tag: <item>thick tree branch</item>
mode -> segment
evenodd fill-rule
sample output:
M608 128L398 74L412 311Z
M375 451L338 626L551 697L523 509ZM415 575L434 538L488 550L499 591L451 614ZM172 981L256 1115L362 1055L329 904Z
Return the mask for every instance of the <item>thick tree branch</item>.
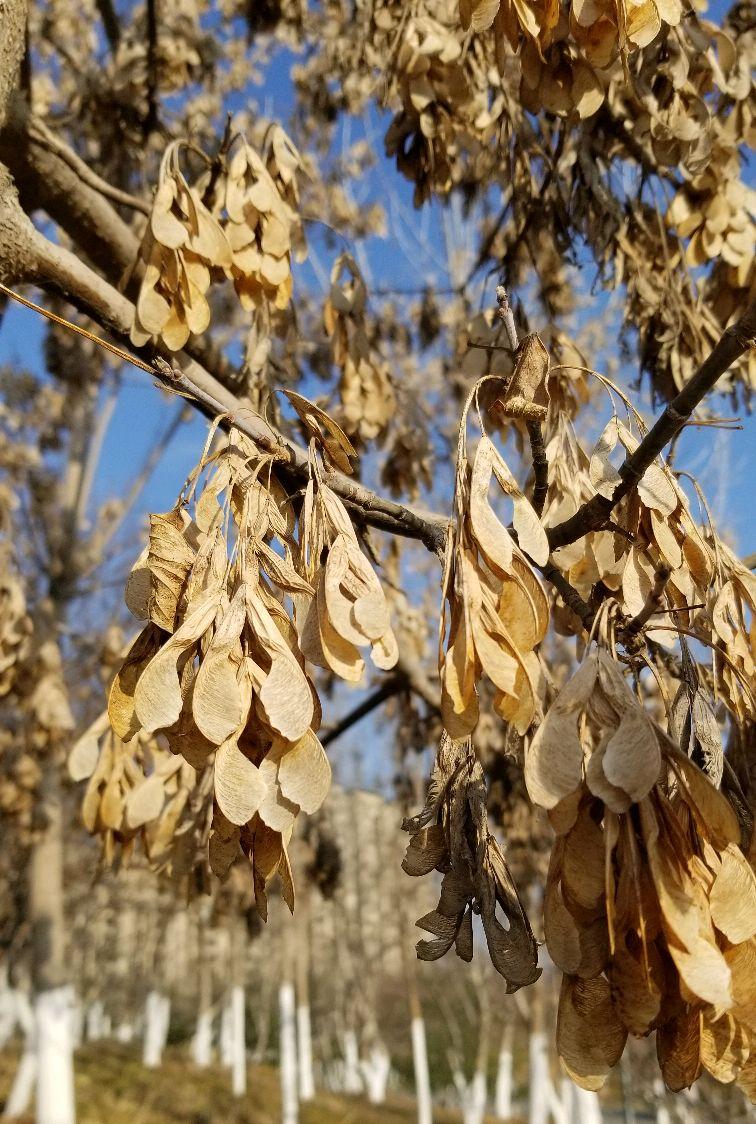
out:
M61 295L120 339L127 341L134 314L132 303L68 250L49 241L35 229L21 208L7 172L0 166L0 279L10 286L23 282L31 282ZM198 363L189 358L182 360L180 368L172 355L172 363L153 364L158 352L149 348L140 350L147 369L169 389L183 393L208 416L226 414L226 426L232 422L261 448L274 454L281 464L298 478L305 479L310 471L307 451L281 435L258 414L243 404ZM386 499L340 473L327 473L324 479L344 501L357 507L365 521L374 527L419 540L440 555L444 549L447 519L436 515L424 515Z
M20 98L14 98L6 128L0 132L0 157L8 166L18 187L24 209L29 213L37 208L43 209L97 267L112 285L121 287L123 278L133 274L140 241L97 187L104 181L89 169L89 175L79 175L75 170L81 159L60 138L54 137L54 145L43 143L40 137L44 127ZM185 350L225 386L233 390L238 382L233 366L208 337L192 337ZM130 287L126 285L126 292L132 296Z
M618 503L636 488L644 473L666 446L686 423L695 408L738 358L756 343L756 300L749 305L739 321L726 329L713 351L681 391L667 406L636 450L626 458L619 470L621 480L610 497L598 494L584 504L575 515L548 531L549 544L552 551L576 541L585 535L602 527Z
M25 0L0 0L0 27L2 31L0 38L0 129L4 124L11 95L18 83L21 64L24 56L27 7Z
M9 168L15 181L24 209L28 214L40 207L69 235L79 248L107 277L116 282L135 261L138 245L135 235L100 192L85 184L69 162L47 146L30 128L33 118L24 100L17 94L11 100L5 125L0 134L0 158Z
M100 15L108 42L112 53L115 53L119 45L121 32L119 19L114 6L111 0L96 0L96 5Z

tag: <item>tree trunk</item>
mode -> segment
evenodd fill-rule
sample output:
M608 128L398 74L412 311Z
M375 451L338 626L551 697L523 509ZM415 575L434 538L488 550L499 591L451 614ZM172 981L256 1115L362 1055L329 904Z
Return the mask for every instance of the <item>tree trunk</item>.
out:
M668 1107L666 1091L663 1082L658 1077L654 1082L653 1086L655 1098L655 1116L656 1124L672 1124L672 1118Z
M74 994L71 985L42 990L35 998L35 1018L37 1037L37 1071L36 1116L37 1124L75 1124L75 1109L72 1054Z
M529 1091L528 1124L546 1124L549 1113L549 1092L551 1084L548 1061L546 1037L543 1028L543 989L541 980L541 986L537 985L531 989L531 999L529 1051Z
M35 1025L34 1014L28 996L18 989L14 995L14 1024L17 1020L24 1033L24 1047L21 1059L16 1071L12 1087L4 1109L3 1118L14 1118L25 1113L31 1102L35 1086L37 1062Z
M424 1017L420 1014L412 1018L411 1025L411 1032L418 1124L432 1124L432 1104Z
M232 1057L232 1091L235 1096L242 1096L246 1091L246 1048L245 1025L245 995L244 988L239 984L235 984L232 989L231 996Z
M104 1009L102 1001L98 999L90 1004L86 1014L86 1037L87 1041L94 1042L99 1040L103 1037Z
M572 1089L572 1112L568 1119L568 1124L591 1124L602 1124L603 1116L597 1093L586 1090L570 1082Z
M408 997L411 1026L412 1051L418 1124L432 1124L432 1100L428 1061L426 1031L416 973L416 959L408 953L410 938L405 901L399 896L397 904L400 916L400 930L401 956Z
M281 980L279 988L279 1059L282 1108L281 1124L298 1124L299 1116L299 1103L297 1061L296 1020L296 1002L294 981L295 971L294 958L295 954L294 937L291 918L286 915L283 919L283 929L281 949Z
M297 1055L295 1016L295 996L293 984L289 979L283 979L279 989L280 1053L280 1072L282 1103L282 1124L298 1124Z
M297 932L297 1036L299 1095L300 1101L305 1102L312 1100L315 1094L309 988L310 950L310 919L308 895L307 889L302 896L299 926Z
M299 1004L297 1008L297 1035L298 1055L299 1099L304 1102L311 1101L315 1095L315 1088L312 1053L312 1038L310 1012L309 1005Z
M486 1092L486 1074L477 1069L467 1088L463 1106L463 1118L464 1124L483 1124L487 1097Z
M153 989L148 994L145 1007L145 1025L143 1049L143 1064L148 1068L156 1068L160 1065L164 1048L167 1040L170 1018L170 1000L159 992Z
M371 1104L384 1104L386 1095L386 1089L391 1067L390 1056L383 1042L377 1041L371 1048L368 1058L361 1061L361 1068L365 1083L368 1099Z
M192 1040L192 1057L195 1065L204 1068L210 1065L212 1060L213 1016L211 1006L206 1000L203 988L201 992L195 1033Z
M221 1013L219 1042L221 1063L224 1068L232 1069L233 1061L233 1035L231 997L230 993L225 997Z
M17 1019L17 999L14 990L9 986L7 968L2 971L2 978L0 982L0 1051L6 1046L14 1031Z
M513 1056L513 1041L514 1027L512 1022L507 1022L503 1029L498 1058L495 1094L495 1117L500 1120L508 1120L512 1115Z
M32 972L34 999L37 1092L36 1124L75 1124L75 1110L73 1067L73 991L67 984L63 879L63 848L64 844L62 795L58 763L52 760L47 762L40 792L40 812L45 825L33 849L30 864L30 891L29 912L32 936Z
M362 1092L363 1086L359 1062L359 1048L357 1034L353 1028L349 1028L344 1031L343 1040L344 1064L344 1092L351 1094L358 1094Z
M13 1084L3 1112L3 1119L13 1119L26 1113L32 1099L36 1079L37 1057L32 1038L26 1041L23 1053L15 1074Z

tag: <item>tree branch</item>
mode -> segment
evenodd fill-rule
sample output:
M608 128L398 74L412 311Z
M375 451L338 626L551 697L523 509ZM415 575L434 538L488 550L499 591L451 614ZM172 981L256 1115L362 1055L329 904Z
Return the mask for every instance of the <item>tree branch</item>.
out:
M158 26L157 7L156 0L147 0L146 10L147 22L147 67L148 105L147 116L144 122L144 131L146 136L156 129L159 123L157 94L158 80L157 67L158 69L157 52Z
M33 226L21 208L9 177L0 164L0 278L12 285L21 282L31 282L58 293L119 338L127 342L134 314L132 303L68 250L49 241ZM282 465L300 479L306 479L309 473L308 452L283 436L254 411L244 405L197 362L187 357L179 368L175 356L166 352L172 363L154 361L161 358L157 348L136 349L144 357L138 364L169 389L183 394L209 417L226 414L224 426L234 425L248 436L261 448L273 454ZM427 548L440 555L444 548L448 519L437 515L424 515L380 496L349 477L333 472L325 474L325 481L345 502L356 506L367 523L377 528L422 541Z
M108 42L112 53L115 54L119 45L121 32L119 20L113 4L111 0L96 0L96 5L100 15Z
M551 551L576 541L585 535L602 527L612 511L624 497L634 491L649 466L686 423L693 410L739 357L756 343L756 301L752 301L739 321L727 328L709 356L676 397L669 403L652 428L632 454L628 455L619 470L621 480L610 497L597 494L584 504L575 515L547 531Z
M408 684L403 675L397 675L389 678L333 727L321 736L320 740L324 748L328 746L349 729L385 702L407 688Z
M85 183L67 161L37 138L30 127L35 121L23 99L17 95L11 99L5 124L0 134L0 158L9 168L15 181L24 209L28 214L40 207L65 231L84 254L113 282L117 283L126 271L131 269L136 258L138 242L134 234L103 195Z
M548 490L548 461L546 455L541 422L536 419L526 419L526 425L530 442L534 476L534 485L531 503L539 520L543 512Z
M0 39L0 128L3 126L12 92L17 86L25 48L25 35L27 11L26 0L3 0L0 4L0 22L2 26L2 35Z
M146 216L150 215L151 207L147 202L113 186L103 179L67 145L58 139L41 119L30 115L28 119L27 135L38 141L68 164L81 181L115 203L140 212Z
M14 97L6 126L0 133L0 157L8 166L16 182L24 209L29 213L41 207L96 266L113 286L120 288L124 277L139 276L134 266L140 246L137 237L99 190L76 173L77 154L56 137L54 146L48 148L37 135L39 122L22 99ZM190 338L185 350L226 387L234 390L239 380L232 365L207 336ZM90 170L91 175L99 183L104 182ZM133 295L127 284L127 294Z
M623 639L632 641L640 633L651 617L660 610L666 585L672 572L666 567L660 567L656 572L653 585L641 610L629 622L622 630Z

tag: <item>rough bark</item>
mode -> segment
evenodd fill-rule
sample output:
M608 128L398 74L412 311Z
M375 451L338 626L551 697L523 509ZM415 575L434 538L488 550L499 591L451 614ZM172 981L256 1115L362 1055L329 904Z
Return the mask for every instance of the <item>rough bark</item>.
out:
M4 127L0 133L0 157L9 167L17 186L24 209L28 212L41 208L70 236L80 250L107 276L116 279L134 264L138 243L136 236L106 199L98 192L84 183L71 166L40 139L33 126L33 118L24 99L17 93L10 98Z
M0 27L2 31L0 38L0 129L4 125L9 101L13 91L17 86L24 50L27 7L26 0L0 0Z

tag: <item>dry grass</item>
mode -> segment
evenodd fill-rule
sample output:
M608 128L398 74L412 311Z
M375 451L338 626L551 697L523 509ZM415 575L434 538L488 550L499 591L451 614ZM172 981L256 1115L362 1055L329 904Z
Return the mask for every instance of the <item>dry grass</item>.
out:
M277 1070L269 1066L250 1066L248 1070L248 1093L238 1101L231 1095L229 1075L218 1067L200 1071L188 1061L185 1052L177 1049L167 1050L162 1067L155 1072L142 1067L136 1048L104 1043L83 1047L76 1055L76 1085L78 1124L260 1124L280 1124L280 1099ZM386 1106L371 1106L361 1098L345 1097L322 1093L313 1103L303 1106L300 1116L301 1124L409 1124L417 1119L414 1102L406 1097L391 1096ZM7 1097L17 1061L17 1052L5 1051L0 1056L0 1105ZM436 1124L457 1124L460 1114L437 1109L433 1114ZM18 1124L33 1124L33 1116L18 1117Z

